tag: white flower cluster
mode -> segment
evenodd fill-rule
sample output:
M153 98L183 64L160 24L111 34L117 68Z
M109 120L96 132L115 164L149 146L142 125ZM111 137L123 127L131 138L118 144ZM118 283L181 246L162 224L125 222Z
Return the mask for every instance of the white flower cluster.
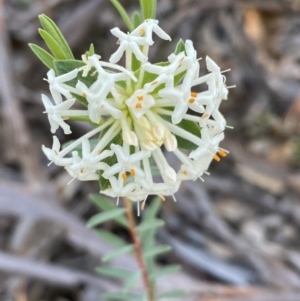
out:
M132 32L127 34L116 28L111 30L112 34L118 38L119 49L110 57L110 63L101 61L99 55L83 56L84 66L57 77L52 69L47 75L54 103L47 96L41 95L53 134L60 126L66 135L71 133L70 126L65 122L69 119L87 118L95 125L94 129L62 149L58 138L54 135L52 150L43 146L43 150L50 161L65 168L72 177L83 181L98 180L100 175L110 183L101 193L115 197L126 197L134 201L145 201L148 196L154 194L162 196L173 195L178 189L182 180L195 180L205 173L213 159L219 161L227 152L219 147L219 143L223 140L226 121L219 111L221 100L227 99L228 89L225 84L225 78L216 63L206 56L206 66L209 73L203 76L199 76L200 66L192 41L188 40L184 43L184 51L170 55L167 62L156 64L148 63L148 48L154 43L152 38L153 32L164 40L172 40L158 25L158 20L147 20ZM165 157L162 146L169 152L173 153L181 162L181 168L177 172L170 166ZM75 87L67 84L70 80L78 79L78 73L83 77L94 76L94 81L90 87L78 80ZM83 110L71 109L75 102L75 93L85 98L88 107ZM190 153L182 150L179 141L191 143L195 146ZM152 171L154 163L158 168L161 180L155 183ZM90 139L102 132L100 139L91 147ZM125 68L115 64L125 55ZM134 58L140 63L140 68L133 73ZM112 142L121 132L122 144L117 144ZM195 86L207 84L199 87L204 91L197 93ZM193 125L194 130L189 130L189 124ZM80 147L82 152L77 151Z

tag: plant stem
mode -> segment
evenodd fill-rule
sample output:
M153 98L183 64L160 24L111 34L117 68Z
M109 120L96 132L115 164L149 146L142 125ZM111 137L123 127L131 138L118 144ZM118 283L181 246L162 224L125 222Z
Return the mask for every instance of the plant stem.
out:
M134 246L136 258L140 269L142 273L142 277L144 285L146 291L148 296L147 301L155 301L154 297L154 293L148 274L146 265L143 256L141 243L138 234L136 224L134 217L132 206L132 202L126 198L124 198L124 201L127 215L129 223L129 229L130 233Z

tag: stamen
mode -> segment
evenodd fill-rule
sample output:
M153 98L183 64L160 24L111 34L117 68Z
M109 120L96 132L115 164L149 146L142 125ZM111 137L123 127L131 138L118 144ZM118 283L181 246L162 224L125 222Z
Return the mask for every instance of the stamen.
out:
M197 93L195 92L191 92L191 97L196 98L197 97Z
M84 92L83 91L82 96L85 98L87 98L87 94Z
M146 199L145 199L142 204L141 207L142 210L144 210L146 203Z
M203 114L201 118L206 118L210 116L208 115L210 114L206 113L204 115Z
M141 109L142 107L141 103L137 103L135 107L137 109Z
M126 180L127 178L127 176L125 172L123 172L122 175L123 180Z
M231 69L228 69L223 71L220 73L225 73L231 71Z
M226 152L220 149L218 152L220 156L225 157L227 156Z
M231 85L233 86L227 86L227 90L228 89L236 88L236 85Z
M145 33L145 29L143 28L142 27L139 31L140 35L143 35Z
M133 178L136 174L135 170L133 169L131 169L130 172L131 176L133 176Z
M221 160L219 156L218 155L214 155L213 158L215 161L219 162Z
M194 98L190 98L188 102L191 104L195 102L195 99Z
M144 99L143 95L139 95L141 96L137 96L138 101L143 101L143 97Z
M159 198L163 201L165 201L165 197L161 195L158 195Z
M188 174L186 170L182 171L183 174L186 175Z

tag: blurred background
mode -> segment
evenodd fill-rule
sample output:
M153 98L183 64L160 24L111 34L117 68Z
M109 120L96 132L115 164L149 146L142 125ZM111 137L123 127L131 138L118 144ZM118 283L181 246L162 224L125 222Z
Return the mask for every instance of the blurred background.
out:
M165 202L160 214L167 226L158 232L158 241L173 245L173 252L159 259L159 264L179 263L184 267L180 273L160 280L160 289L181 287L189 291L189 297L181 300L222 301L300 301L300 90L300 0L158 0L158 17L161 27L174 38L171 43L157 40L150 52L150 62L162 61L173 51L179 38L192 39L200 57L210 56L223 69L232 69L226 75L228 85L236 85L222 105L222 111L232 129L226 129L226 140L220 145L230 151L230 155L218 163L214 162L204 183L200 181L184 183L176 195L177 203L170 199ZM41 145L53 145L47 117L44 113L40 93L48 94L47 84L43 79L47 70L32 53L27 44L31 42L44 46L37 32L39 25L37 15L43 13L49 16L58 24L78 59L93 41L97 53L106 61L116 48L115 41L109 30L116 26L125 30L124 24L108 0L0 0L0 247L0 301L89 301L102 300L101 292L120 289L120 283L97 276L94 270L101 258L111 247L85 227L85 221L98 211L88 198L89 192L98 193L98 184L74 181L67 186L70 178L63 169L53 164L47 167L47 161L41 150ZM88 131L87 125L73 122L71 140ZM114 263L120 266L135 266L134 258L127 256ZM138 8L138 0L121 1L130 13ZM109 222L104 228L119 233L121 229ZM64 141L64 135L59 131L59 140Z

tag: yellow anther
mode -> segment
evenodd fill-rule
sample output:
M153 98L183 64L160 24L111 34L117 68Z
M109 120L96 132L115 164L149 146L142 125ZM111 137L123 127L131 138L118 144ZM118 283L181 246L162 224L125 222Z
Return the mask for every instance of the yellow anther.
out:
M195 99L194 98L190 98L188 102L191 104L195 102Z
M142 107L141 103L137 103L135 107L137 109L141 109Z
M206 118L210 116L208 115L210 114L206 113L204 115L203 114L201 118Z
M213 158L215 161L219 162L221 160L219 156L218 155L214 155Z
M145 33L145 29L143 28L142 27L139 31L140 35L143 35Z
M138 101L143 101L144 97L143 95L139 95L141 96L137 96Z
M133 176L133 178L136 174L135 170L133 169L131 169L130 172L131 176Z
M159 198L163 201L165 201L165 197L161 195L158 195Z
M218 151L218 152L220 156L225 157L227 156L227 153L225 151L221 150Z
M82 93L82 95L85 99L87 96L87 95L84 91L84 93Z
M146 204L146 200L144 200L141 206L141 209L144 210Z
M183 174L186 175L188 174L186 170L182 171Z
M125 172L123 172L122 175L123 180L126 180L127 178L127 176Z
M197 93L195 92L191 92L191 97L196 98L197 97Z

